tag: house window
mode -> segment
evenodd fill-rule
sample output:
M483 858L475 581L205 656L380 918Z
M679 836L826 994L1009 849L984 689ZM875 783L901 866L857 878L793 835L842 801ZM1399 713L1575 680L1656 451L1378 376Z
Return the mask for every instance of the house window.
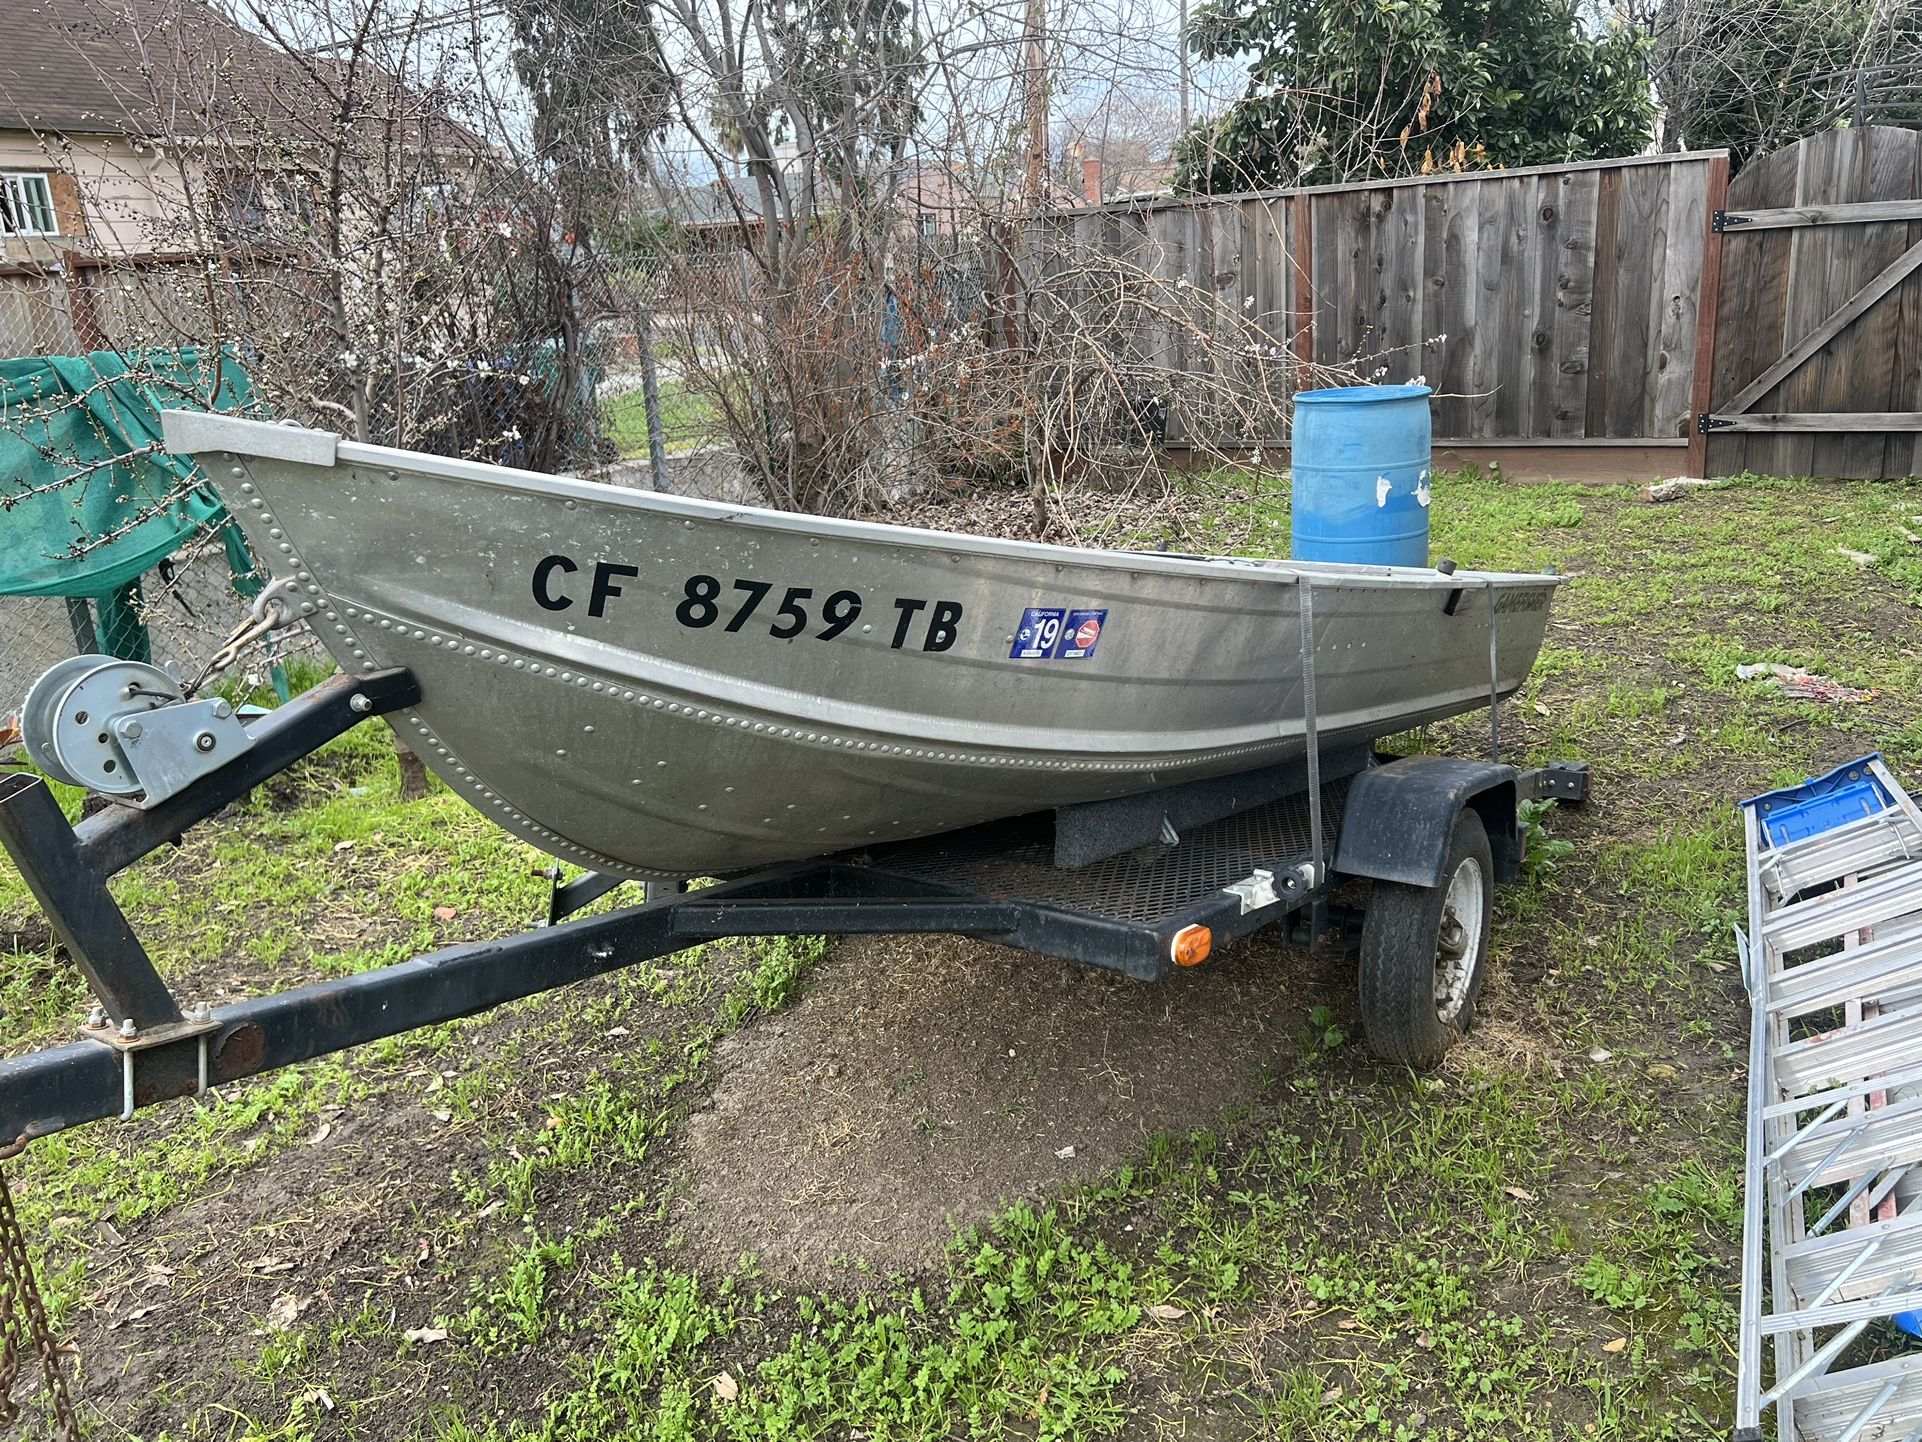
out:
M266 241L276 233L311 231L314 224L312 196L308 183L296 173L260 172L226 176L218 191L223 205L226 239L232 242Z
M936 213L931 211L921 211L918 215L918 230L921 237L925 239L932 239L936 237L938 230L938 221Z
M31 235L58 235L58 229L48 176L41 172L0 173L0 234Z

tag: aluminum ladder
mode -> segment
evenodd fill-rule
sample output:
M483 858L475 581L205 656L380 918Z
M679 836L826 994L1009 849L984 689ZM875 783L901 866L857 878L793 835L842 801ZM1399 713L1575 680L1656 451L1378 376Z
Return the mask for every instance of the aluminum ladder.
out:
M1802 784L1745 801L1749 928L1737 936L1751 1002L1746 1185L1735 1433L1736 1442L1759 1442L1771 1406L1778 1442L1922 1442L1922 1343L1878 1347L1885 1360L1863 1361L1868 1344L1902 1332L1863 1333L1883 1318L1912 1331L1922 1304L1922 1019L1922 812L1876 753ZM1765 1379L1764 1343L1772 1343L1773 1365Z

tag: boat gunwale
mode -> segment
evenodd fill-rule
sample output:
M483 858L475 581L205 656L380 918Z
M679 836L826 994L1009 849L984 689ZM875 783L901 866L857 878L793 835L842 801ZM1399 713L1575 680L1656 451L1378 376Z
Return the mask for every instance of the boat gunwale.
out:
M1441 591L1557 587L1567 578L1551 573L1453 571L1253 557L1199 557L1069 546L819 515L614 486L578 477L556 475L347 440L333 432L212 413L170 410L166 447L172 454L214 452L319 466L346 464L410 471L459 482L688 519L698 519L896 547L927 547L1004 559L1048 562L1274 584L1298 584L1302 579L1334 585L1350 582ZM321 448L332 452L331 462L315 458Z

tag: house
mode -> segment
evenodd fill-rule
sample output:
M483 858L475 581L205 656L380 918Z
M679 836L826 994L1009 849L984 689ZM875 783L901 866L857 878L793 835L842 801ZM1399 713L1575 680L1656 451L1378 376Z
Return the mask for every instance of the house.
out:
M199 339L210 333L206 277L219 276L231 301L262 275L278 286L299 267L298 242L309 231L326 146L388 147L381 128L404 130L407 155L459 151L464 162L425 170L391 164L385 188L410 193L409 208L422 213L441 203L445 176L473 170L486 148L430 102L364 61L349 81L326 55L299 55L230 21L199 0L15 0L20 20L0 54L0 357ZM349 93L357 99L364 136L330 122Z
M103 268L177 265L196 252L194 215L185 195L183 115L199 116L221 70L259 73L269 47L203 6L160 0L20 0L19 19L0 58L0 355L72 352L108 345L112 319L101 312L121 290L103 281Z

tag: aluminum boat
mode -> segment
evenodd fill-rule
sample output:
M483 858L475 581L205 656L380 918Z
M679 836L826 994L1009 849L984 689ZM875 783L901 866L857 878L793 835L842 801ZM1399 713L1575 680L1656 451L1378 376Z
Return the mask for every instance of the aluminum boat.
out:
M321 430L173 410L164 414L167 449L196 455L296 609L350 674L406 666L421 686L421 703L390 718L398 733L450 787L498 824L561 859L613 875L660 878L717 875L1273 765L1302 756L1310 711L1322 746L1372 739L1487 705L1526 680L1542 640L1556 577L1147 554L1062 547L788 513L642 491L351 442Z

